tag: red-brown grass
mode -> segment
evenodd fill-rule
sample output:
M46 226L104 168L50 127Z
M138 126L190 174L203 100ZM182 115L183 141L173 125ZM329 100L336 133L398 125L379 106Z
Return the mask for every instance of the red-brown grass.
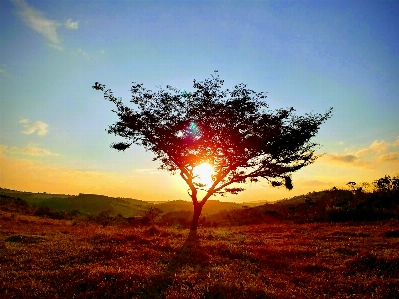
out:
M227 228L200 228L197 232L181 229L155 226L145 227L130 227L126 225L108 226L82 221L56 220L18 214L0 210L0 298L7 298L399 298L399 239L397 233L398 222L359 224L340 223L288 224L281 223L252 225Z

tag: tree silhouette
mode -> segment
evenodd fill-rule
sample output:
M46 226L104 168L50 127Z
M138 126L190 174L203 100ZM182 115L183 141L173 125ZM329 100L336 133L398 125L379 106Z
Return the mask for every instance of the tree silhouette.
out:
M296 171L314 162L317 158L315 151L318 145L309 140L317 134L321 124L331 116L332 107L324 114L305 114L305 116L296 116L293 108L270 111L265 101L266 96L263 92L257 93L247 88L245 84L236 85L233 90L222 90L223 82L215 70L215 74L201 82L194 81L192 93L182 92L168 85L165 90L161 88L156 92L144 88L142 84L133 83L132 92L131 107L126 106L120 98L115 97L110 89L106 89L104 85L96 82L93 88L104 92L104 98L115 104L118 121L109 127L108 133L126 138L124 142L114 143L110 146L122 152L134 144L142 145L147 150L155 154L154 161L160 161L160 168L180 175L187 184L194 208L194 213L191 226L192 231L197 229L199 216L205 203L212 195L229 193L236 194L244 190L239 184L249 182L257 182L263 178L273 186L285 185L286 189L293 189L291 174ZM194 172L194 168L203 163L207 163L213 166L212 184L207 186L200 182ZM202 198L198 198L198 192L201 188L206 193Z

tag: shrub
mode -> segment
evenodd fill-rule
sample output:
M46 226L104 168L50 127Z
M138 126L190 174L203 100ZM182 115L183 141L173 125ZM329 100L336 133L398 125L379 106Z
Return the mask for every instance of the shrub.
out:
M159 224L167 226L178 226L184 228L189 228L191 223L191 220L193 212L191 211L172 211L174 212L170 212L163 214L159 222Z
M112 222L114 222L115 218L111 216L111 212L109 211L102 211L96 216L95 221L98 223L104 225L102 226L106 226L108 225Z
M144 215L146 215L143 217L147 217L149 220L149 222L154 223L156 218L160 216L163 212L162 210L156 207L152 207L148 208Z
M41 206L33 213L34 216L47 217L53 219L59 219L57 220L66 219L70 219L70 215L69 217L65 212L61 211L57 211L50 208Z
M348 270L347 275L366 274L369 276L386 277L391 278L398 277L399 273L399 259L397 258L388 259L376 256L372 254L363 254L356 258L347 262L346 266Z
M390 238L399 238L399 230L394 230L392 231L388 231L385 233L385 237Z

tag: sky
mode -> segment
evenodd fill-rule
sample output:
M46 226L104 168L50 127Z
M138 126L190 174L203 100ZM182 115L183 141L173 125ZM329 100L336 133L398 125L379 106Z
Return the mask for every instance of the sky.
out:
M264 181L246 186L247 191L215 200L244 202L274 200L334 187L344 187L347 182L370 182L386 175L399 176L399 3L395 1L173 1L94 1L0 0L0 187L24 191L71 194L90 193L155 201L190 199L181 176L158 170L159 164L152 161L153 154L136 145L123 153L110 148L110 144L119 139L106 133L106 129L117 120L112 104L103 99L102 93L90 87L97 81L111 89L128 104L132 82L143 83L145 87L153 90L170 85L182 90L192 91L193 80L205 80L217 69L226 89L242 82L257 92L267 92L267 102L271 109L294 107L298 116L309 112L322 113L333 106L333 116L323 124L314 141L322 145L316 153L323 155L314 163L293 174L294 189L272 188Z

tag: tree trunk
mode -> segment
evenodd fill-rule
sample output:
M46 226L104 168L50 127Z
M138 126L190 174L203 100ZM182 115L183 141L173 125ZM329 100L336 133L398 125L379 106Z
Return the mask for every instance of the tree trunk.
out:
M197 203L192 204L194 205L194 212L192 221L190 230L197 230L199 219L200 216L202 211L203 205L197 202Z

